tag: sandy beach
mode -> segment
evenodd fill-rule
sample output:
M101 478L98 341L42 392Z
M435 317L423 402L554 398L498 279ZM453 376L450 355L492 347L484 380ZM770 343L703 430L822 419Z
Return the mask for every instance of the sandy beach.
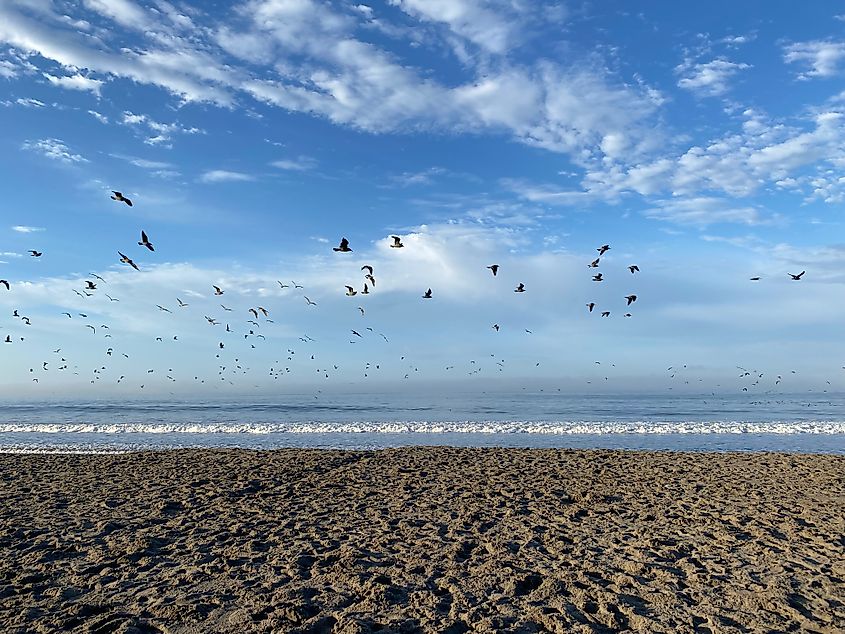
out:
M369 632L845 632L845 456L773 454L701 454L550 450L410 448L369 452L282 450L270 452L191 450L110 455L0 455L0 630L9 633L73 631L97 633L318 632L351 634Z

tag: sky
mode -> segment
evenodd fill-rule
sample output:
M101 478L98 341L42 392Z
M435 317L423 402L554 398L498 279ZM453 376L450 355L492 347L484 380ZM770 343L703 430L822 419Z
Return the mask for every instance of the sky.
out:
M540 385L571 390L841 390L845 376L845 232L845 7L837 3L734 3L525 2L518 0L389 0L377 3L306 0L222 2L7 0L0 4L0 258L0 329L0 356L0 396L145 394L288 389L410 389L423 384L450 386ZM376 286L363 296L364 264L373 266ZM605 243L611 245L596 269L587 267ZM109 198L114 189L133 200L133 207ZM119 262L118 250L134 260L140 271ZM156 251L136 244L145 230ZM765 375L755 385L740 367ZM343 236L353 252L333 252ZM270 313L256 320L248 310L260 306ZM390 248L392 234L402 237L403 249Z

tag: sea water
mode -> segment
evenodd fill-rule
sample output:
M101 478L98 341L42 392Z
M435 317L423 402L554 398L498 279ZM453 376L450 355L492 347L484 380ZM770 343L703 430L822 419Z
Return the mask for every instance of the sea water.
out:
M600 448L699 451L773 451L815 453L845 453L845 395L815 393L766 397L741 395L572 395L553 392L522 391L513 393L347 394L297 394L263 398L257 397L114 401L0 402L0 452L110 452L195 447L267 449L287 447L366 449L415 445Z

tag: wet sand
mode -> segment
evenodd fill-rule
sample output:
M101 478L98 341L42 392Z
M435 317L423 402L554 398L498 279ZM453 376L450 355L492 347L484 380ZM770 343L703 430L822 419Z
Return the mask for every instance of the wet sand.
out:
M766 454L699 454L553 450L410 448L373 452L283 450L270 452L189 450L105 456L43 455L0 455L0 632L17 633L71 631L99 633L384 632L845 632L845 456Z

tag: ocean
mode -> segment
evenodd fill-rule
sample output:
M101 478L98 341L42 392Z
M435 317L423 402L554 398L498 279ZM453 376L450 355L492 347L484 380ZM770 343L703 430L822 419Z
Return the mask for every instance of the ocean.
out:
M731 395L601 395L577 396L552 392L522 392L513 393L349 394L300 394L265 398L153 400L34 402L0 402L0 452L113 452L194 447L268 449L286 447L365 449L418 445L599 448L695 451L768 451L845 454L845 394L807 394L767 398Z

